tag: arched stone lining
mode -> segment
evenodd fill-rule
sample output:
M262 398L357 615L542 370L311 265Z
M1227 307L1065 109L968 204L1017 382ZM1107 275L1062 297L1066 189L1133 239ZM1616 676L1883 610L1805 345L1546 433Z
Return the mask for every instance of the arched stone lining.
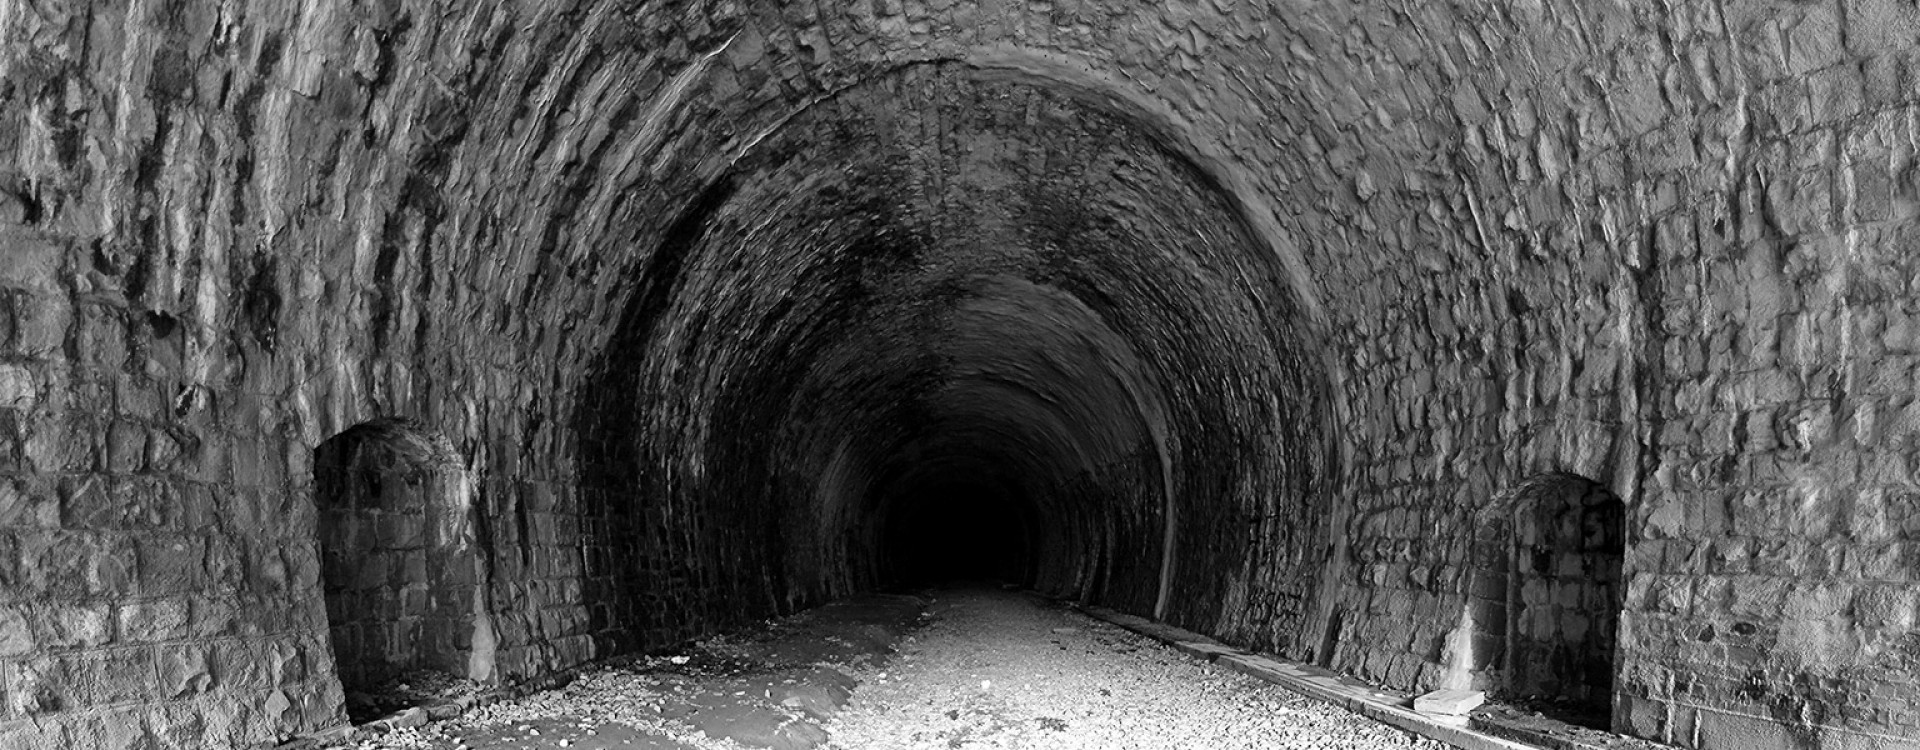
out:
M699 513L767 515L721 498L763 497L784 515L773 545L742 538L725 575L751 578L765 565L782 576L768 607L872 583L839 549L879 549L878 540L820 542L880 533L893 485L875 480L954 449L1012 472L1051 527L1084 523L1076 517L1120 512L1128 521L1087 525L1125 531L1124 548L1164 550L1159 563L1116 578L1102 568L1092 574L1145 595L1148 610L1173 594L1165 562L1232 554L1242 538L1168 545L1168 511L1218 516L1217 492L1181 485L1244 473L1254 483L1265 461L1310 460L1316 422L1280 421L1302 453L1261 450L1273 402L1249 396L1265 386L1294 395L1282 408L1313 405L1319 374L1295 369L1293 357L1262 365L1246 353L1307 346L1257 322L1291 316L1290 293L1227 199L1185 159L1133 131L1133 121L1083 109L1079 101L950 63L906 66L817 102L756 144L674 227L621 331L594 364L578 434L608 435L594 464L614 473L593 483L643 489L632 497ZM1206 311L1151 287L1170 272L1212 303ZM632 538L630 509L606 509L609 544ZM1055 181L1112 196L1092 213L1075 205ZM1248 357L1245 366L1190 376L1217 356ZM978 154L964 150L975 132L1005 145ZM639 572L629 590L656 592L672 589ZM1078 140L1049 144L1040 134L1077 131ZM644 572L662 564L638 561L611 566ZM1161 193L1141 192L1126 179L1162 186ZM696 601L675 601L675 611L700 610ZM1100 242L1130 250L1103 257ZM1153 294L1145 304L1114 299Z

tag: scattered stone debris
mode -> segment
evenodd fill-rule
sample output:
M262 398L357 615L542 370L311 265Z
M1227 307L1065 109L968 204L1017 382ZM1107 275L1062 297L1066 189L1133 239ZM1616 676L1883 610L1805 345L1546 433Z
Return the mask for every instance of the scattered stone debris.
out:
M1670 747L1646 740L1611 733L1596 726L1594 716L1568 712L1564 705L1536 699L1531 701L1512 701L1490 702L1473 710L1470 715L1471 724L1477 731L1552 750L1659 750Z
M847 750L959 750L994 748L1209 748L1409 748L1437 750L1446 746L1228 670L1194 660L1144 637L1023 595L989 591L940 592L930 609L936 621L914 636L888 668L886 678L863 685L849 706L826 725L831 747Z
M860 682L882 672L884 661L905 634L920 626L924 602L913 597L871 596L845 601L741 631L710 638L675 652L616 659L582 671L567 684L513 699L491 702L473 700L486 694L480 685L413 675L384 687L378 700L399 701L409 698L428 701L363 724L351 736L319 746L341 750L458 750L652 748L667 750L809 749L822 745L829 737L820 725L844 705ZM442 717L430 708L449 704L463 709Z
M1452 716L1462 716L1483 704L1486 698L1484 692L1461 689L1444 689L1430 692L1416 698L1414 704L1415 711L1423 713Z
M462 711L478 697L494 691L490 686L434 670L413 670L383 683L370 692L351 692L346 695L346 707L350 718L356 725L378 720L400 711L418 707L434 714L433 718L447 718Z
M874 597L838 604L703 641L675 652L612 661L581 672L568 684L510 700L480 704L444 722L418 706L383 719L328 747L343 750L635 750L867 750L1025 748L1402 748L1438 750L1441 745L1248 677L1200 662L1131 632L1019 594L996 591L937 591L931 603L912 597ZM477 685L408 681L410 694L441 701L479 694Z

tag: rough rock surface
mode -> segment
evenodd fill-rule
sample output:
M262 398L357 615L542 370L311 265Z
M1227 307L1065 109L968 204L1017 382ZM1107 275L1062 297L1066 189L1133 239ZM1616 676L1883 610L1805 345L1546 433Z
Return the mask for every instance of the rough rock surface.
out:
M800 608L936 563L898 529L961 528L991 544L1026 582L1402 688L1512 689L1515 625L1550 601L1517 585L1513 516L1532 476L1567 471L1606 486L1623 503L1619 584L1527 631L1585 643L1582 627L1617 627L1607 680L1582 676L1618 730L1695 748L1853 746L1920 738L1920 519L1916 233L1920 9L1894 0L1452 3L1133 3L913 0L826 2L16 0L0 4L0 747L249 746L327 728L345 716L322 575L417 586L427 570L472 569L473 603L442 633L467 672L510 681ZM313 450L351 427L397 419L450 446L458 472L421 490L472 543L373 546L402 553L401 577L324 565ZM975 518L916 514L953 486L991 502Z

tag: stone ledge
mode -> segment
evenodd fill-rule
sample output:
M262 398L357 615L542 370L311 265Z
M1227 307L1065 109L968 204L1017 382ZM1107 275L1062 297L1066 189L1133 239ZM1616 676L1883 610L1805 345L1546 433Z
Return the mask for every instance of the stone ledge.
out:
M1373 719L1467 750L1537 750L1532 746L1489 735L1473 729L1466 718L1423 715L1406 707L1411 700L1408 696L1382 691L1325 669L1285 661L1232 648L1210 638L1142 618L1098 607L1087 607L1080 610L1096 618L1158 640L1184 652L1314 698L1321 699Z

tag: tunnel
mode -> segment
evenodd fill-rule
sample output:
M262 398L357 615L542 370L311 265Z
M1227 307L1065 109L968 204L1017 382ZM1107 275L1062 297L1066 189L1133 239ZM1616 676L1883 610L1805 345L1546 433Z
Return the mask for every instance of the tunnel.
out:
M1453 690L1570 716L1592 729L1690 748L1902 747L1920 736L1920 551L1915 233L1920 217L1914 78L1920 9L1892 2L1390 4L671 0L236 2L0 3L0 747L267 747L365 723L372 689L424 670L488 689L520 689L871 595L979 586L1128 618L1409 697Z
M1217 180L1141 119L1045 86L948 62L905 66L814 103L759 140L673 221L613 335L590 365L576 432L606 452L586 458L608 486L637 488L605 499L609 546L662 513L743 530L708 574L748 592L757 606L780 611L877 586L949 577L994 580L1155 611L1209 601L1208 592L1176 597L1170 582L1178 565L1207 566L1250 540L1214 536L1212 519L1249 512L1272 488L1306 514L1324 513L1326 375L1303 351L1312 335L1274 258ZM644 563L615 563L609 607L666 586ZM713 596L704 605L736 609L741 602Z

